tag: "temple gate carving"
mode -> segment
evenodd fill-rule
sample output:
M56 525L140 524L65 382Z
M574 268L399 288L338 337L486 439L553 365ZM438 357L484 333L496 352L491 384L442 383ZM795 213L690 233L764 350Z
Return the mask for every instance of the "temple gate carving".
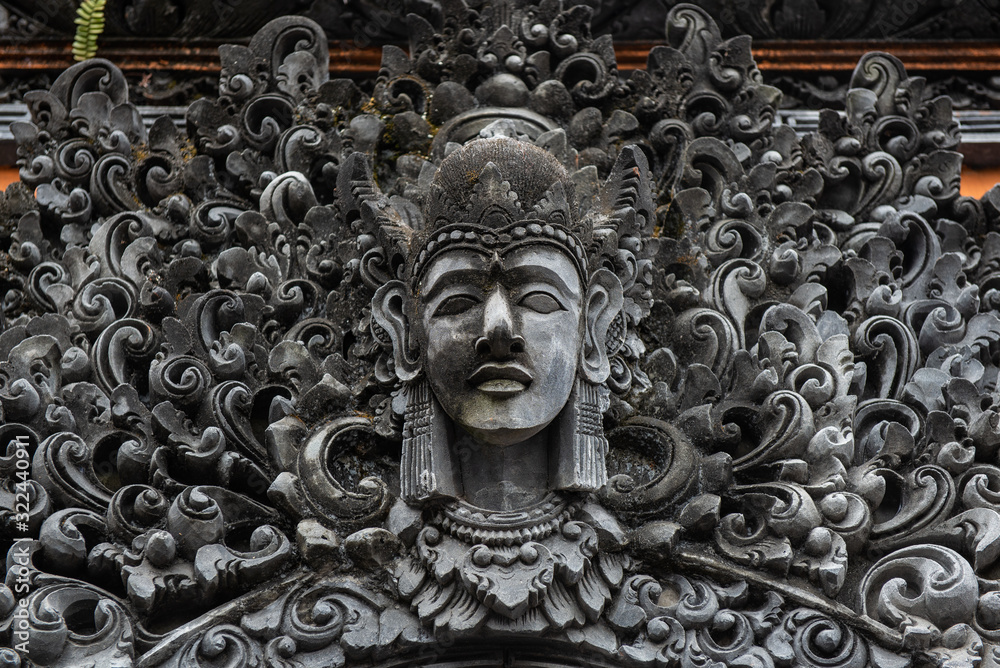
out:
M410 51L387 45L373 89L330 78L326 36L307 17L277 17L246 45L223 46L218 96L192 102L183 129L163 117L146 130L119 70L99 58L70 67L48 90L25 95L33 120L15 124L21 179L0 198L0 500L7 573L0 596L0 666L280 667L437 665L875 667L1000 665L1000 189L978 200L960 195L959 134L948 97L932 98L892 55L871 52L857 64L843 112L822 111L818 131L804 136L774 121L780 91L762 83L746 35L725 39L703 8L676 5L644 70L620 76L610 36L591 36L592 11L581 4L454 1L408 21Z

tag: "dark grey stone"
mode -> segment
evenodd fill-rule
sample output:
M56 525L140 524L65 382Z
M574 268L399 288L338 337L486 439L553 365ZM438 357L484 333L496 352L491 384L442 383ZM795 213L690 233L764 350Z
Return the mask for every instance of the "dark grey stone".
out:
M105 60L83 62L28 99L32 120L16 124L22 180L0 200L0 279L4 288L0 337L0 477L8 576L0 589L1 662L10 666L324 666L508 664L610 666L989 666L997 663L1000 537L1000 414L995 403L1000 366L998 197L961 197L959 137L948 98L930 98L894 57L872 52L858 64L842 113L826 110L806 136L773 123L780 93L761 81L745 37L726 39L704 10L674 6L647 69L623 80L609 38L590 36L591 10L579 5L458 5L411 23L411 52L389 46L372 91L329 80L325 36L310 19L281 17L243 46L223 47L219 97L192 103L183 133L168 119L144 126L119 71ZM796 26L791 5L780 12L782 27Z

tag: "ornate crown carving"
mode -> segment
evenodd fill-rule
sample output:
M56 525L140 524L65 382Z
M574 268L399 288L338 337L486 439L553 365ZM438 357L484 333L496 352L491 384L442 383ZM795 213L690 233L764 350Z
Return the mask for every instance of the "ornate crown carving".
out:
M412 275L415 281L425 266L442 250L463 246L492 252L532 243L546 243L562 247L573 260L584 280L588 277L586 252L593 235L593 229L581 222L573 207L572 184L564 168L552 154L528 142L502 137L476 140L451 154L436 173L430 188L426 227L415 241L425 240L422 248L411 249Z

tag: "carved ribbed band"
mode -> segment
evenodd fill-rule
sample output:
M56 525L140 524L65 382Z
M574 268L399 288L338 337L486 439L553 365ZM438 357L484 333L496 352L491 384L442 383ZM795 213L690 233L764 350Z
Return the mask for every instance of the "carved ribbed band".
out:
M437 489L437 483L435 476L433 441L433 422L434 400L429 384L424 380L413 384L407 388L407 399L404 415L404 428L400 474L400 490L402 499L415 500L431 497Z
M477 252L491 254L496 251L502 255L522 246L540 243L554 245L565 251L574 262L581 278L585 283L588 277L585 247L571 230L561 225L548 223L540 220L521 220L499 228L474 224L458 223L444 226L434 233L414 261L411 273L414 283L418 282L422 273L436 256L445 251L465 248Z

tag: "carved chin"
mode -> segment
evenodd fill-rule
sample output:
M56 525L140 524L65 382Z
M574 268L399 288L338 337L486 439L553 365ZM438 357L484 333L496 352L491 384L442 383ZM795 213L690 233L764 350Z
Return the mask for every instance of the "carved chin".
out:
M503 447L522 442L538 434L554 421L562 407L541 412L533 401L499 400L484 396L479 398L452 417L455 423L479 441L492 445Z
M504 447L520 443L536 435L547 427L549 423L525 428L517 428L505 427L498 424L494 427L490 425L469 425L459 423L463 428L477 440L495 446Z

